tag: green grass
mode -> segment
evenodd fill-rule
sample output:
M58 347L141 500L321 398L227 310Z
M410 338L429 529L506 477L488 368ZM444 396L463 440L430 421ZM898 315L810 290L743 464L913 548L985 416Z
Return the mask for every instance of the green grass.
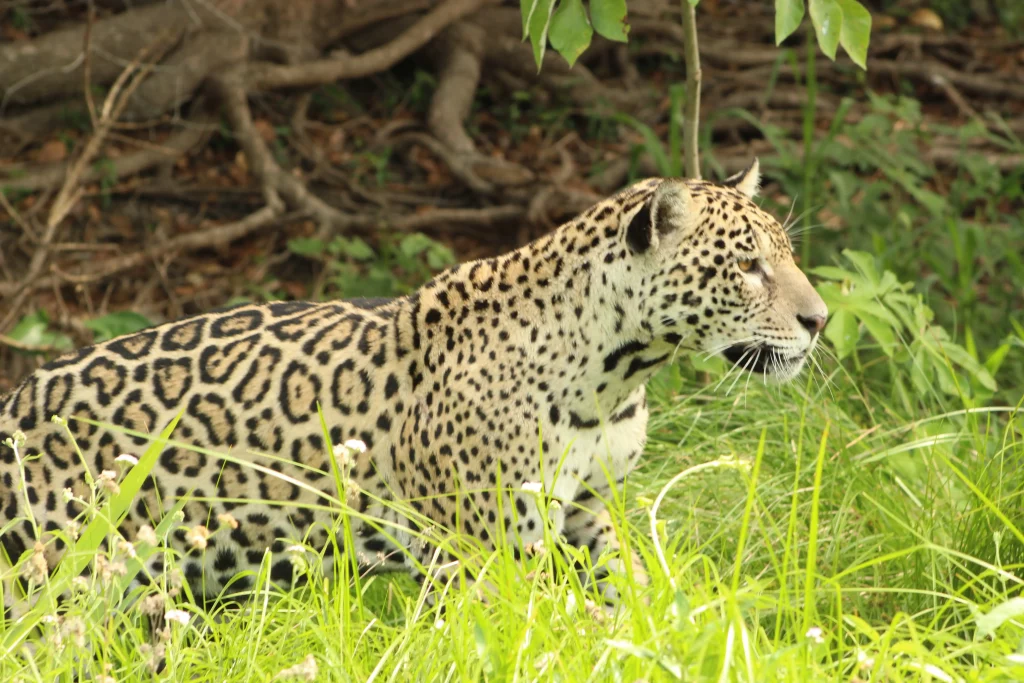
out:
M649 569L649 586L616 577L622 600L614 615L594 606L575 580L555 577L555 555L547 551L518 564L507 551L466 560L486 569L489 591L483 601L476 590L453 585L443 590L442 611L426 603L413 581L383 576L352 583L346 575L323 578L314 555L308 555L310 586L287 593L264 589L243 610L225 605L197 606L167 584L146 604L137 604L97 578L78 586L62 613L36 612L35 650L7 646L25 623L0 626L0 680L152 680L151 664L165 657L164 680L271 681L290 671L294 680L503 680L930 681L991 681L1024 679L1024 607L1020 598L1022 559L1023 421L1013 408L949 410L926 398L912 414L878 388L833 366L827 382L817 370L790 387L764 387L759 380L732 382L699 385L676 368L657 377L652 386L651 440L643 468L631 479L619 518ZM188 624L152 621L145 609L161 614L172 608L188 612ZM256 585L266 586L270 555Z

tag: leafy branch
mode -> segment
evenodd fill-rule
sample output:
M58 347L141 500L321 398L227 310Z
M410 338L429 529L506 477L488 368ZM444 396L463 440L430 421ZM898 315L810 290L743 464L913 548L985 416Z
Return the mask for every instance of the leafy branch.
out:
M588 0L589 11L583 0L521 0L523 36L530 39L537 68L541 69L548 42L572 67L590 45L595 33L611 41L628 42L627 0ZM775 0L776 13L775 24L776 45L780 44L799 28L808 10L818 43L823 53L834 60L840 45L855 64L865 70L871 27L871 15L858 0L806 0ZM700 0L681 0L684 50L687 78L683 133L683 141L686 176L699 178L698 132L701 72L697 39L695 9Z

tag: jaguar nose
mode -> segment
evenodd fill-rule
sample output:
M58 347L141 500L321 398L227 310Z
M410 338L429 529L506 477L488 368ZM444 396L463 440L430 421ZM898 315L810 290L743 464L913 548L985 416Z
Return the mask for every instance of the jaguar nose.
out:
M812 337L818 334L824 327L826 323L826 319L825 316L819 315L814 315L806 316L798 314L797 317L798 322L810 333Z

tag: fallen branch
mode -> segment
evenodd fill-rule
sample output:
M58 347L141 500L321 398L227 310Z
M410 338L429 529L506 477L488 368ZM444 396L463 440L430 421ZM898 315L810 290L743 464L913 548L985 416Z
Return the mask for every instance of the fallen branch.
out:
M216 124L210 116L202 115L182 123L182 129L157 145L147 144L146 149L110 159L102 168L91 166L82 170L79 179L81 183L86 184L113 177L119 179L146 171L158 165L172 163L200 144L216 130ZM67 176L71 163L60 162L35 170L31 168L9 168L9 171L18 170L20 175L0 179L0 187L11 190L35 191L54 186Z
M497 3L501 0L447 0L431 11L390 43L358 55L324 59L293 65L280 65L262 62L245 65L243 82L249 90L269 90L289 88L308 88L346 79L360 78L389 69L398 62L426 45L448 26L477 11L485 5Z
M78 285L93 284L110 278L125 271L140 267L152 262L155 255L172 255L176 253L218 248L276 223L300 217L298 213L287 216L283 213L280 202L265 206L241 220L216 226L207 230L179 236L155 245L150 249L140 252L105 260L101 268L77 274L65 273L55 269L58 281Z

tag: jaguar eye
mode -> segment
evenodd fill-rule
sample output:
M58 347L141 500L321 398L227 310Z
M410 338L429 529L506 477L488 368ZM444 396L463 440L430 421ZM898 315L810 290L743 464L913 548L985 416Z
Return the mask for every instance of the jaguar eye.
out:
M756 260L739 260L737 264L739 268L742 272L751 272L756 270L758 264Z

